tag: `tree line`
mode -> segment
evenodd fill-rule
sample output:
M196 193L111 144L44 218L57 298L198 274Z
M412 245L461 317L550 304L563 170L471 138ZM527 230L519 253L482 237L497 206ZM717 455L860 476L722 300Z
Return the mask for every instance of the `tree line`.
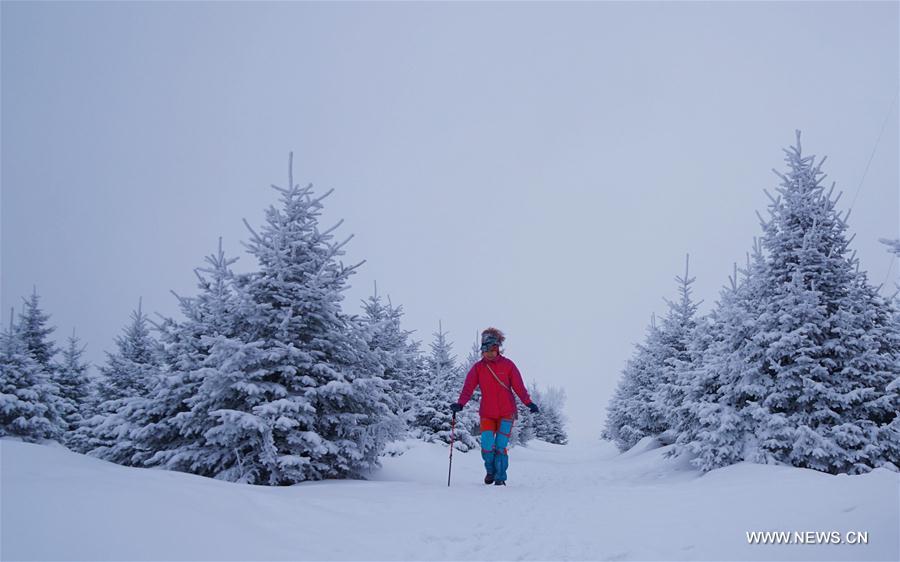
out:
M775 195L769 194L768 218L759 217L762 230L742 268L736 267L708 315L698 315L698 303L693 298L689 271L676 278L679 296L659 323L655 318L623 371L620 383L608 406L604 435L625 451L647 436L673 446L669 454L689 454L694 465L705 471L743 461L784 464L832 473L864 473L880 466L897 472L900 462L900 322L896 297L886 300L870 282L849 245L847 216L838 210L840 195L823 185L822 159L802 154L799 131L795 146L785 151L786 172L775 172L782 179ZM900 242L883 240L900 254Z
M362 304L361 314L348 314L341 306L350 278L361 264L345 265L340 258L349 239L335 240L336 226L321 231L318 221L326 196L294 183L291 157L287 187L276 187L280 203L269 207L259 230L246 223L250 238L243 244L257 265L252 272L239 274L231 269L237 258L226 256L221 244L196 271L198 292L191 296L176 295L181 317L149 319L140 303L95 377L90 376L84 347L74 333L60 352L50 335L54 331L35 291L0 335L0 436L11 435L30 441L57 440L73 450L125 465L176 470L236 482L277 485L327 478L360 478L377 466L389 443L407 438L449 442L450 418L449 403L455 400L469 366L480 358L476 347L464 362L457 362L446 334L439 327L427 355L402 325L403 309L375 293ZM552 387L534 394L546 414L520 418L518 444L536 437L556 443L566 443L563 413L564 393ZM457 421L455 446L462 452L477 447L477 408L468 408Z

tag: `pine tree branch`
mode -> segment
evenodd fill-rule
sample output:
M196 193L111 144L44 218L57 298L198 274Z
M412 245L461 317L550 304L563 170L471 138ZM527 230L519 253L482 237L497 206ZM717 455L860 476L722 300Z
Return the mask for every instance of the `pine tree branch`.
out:
M768 227L768 222L764 220L758 210L754 210L758 218L759 222L761 226L764 230Z
M331 188L325 193L312 201L312 204L316 205L320 205L323 200L329 196L334 192L334 188ZM308 188L312 188L312 184L309 184Z
M842 197L844 193L843 191L839 191L832 204L836 207L838 203ZM836 184L836 183L832 183L832 192L834 188Z
M195 268L194 267L193 272L200 282L200 283L204 285L207 283L205 278L201 275L200 271L204 271L199 268Z
M343 248L346 244L350 242L354 236L353 234L350 234L344 241L334 246L333 247L334 250L333 255L337 255L337 252Z
M342 265L342 270L348 273L355 271L355 270L361 266L366 263L367 260L363 260L351 266L347 267L346 267Z
M253 239L255 243L262 244L264 241L264 239L258 235L254 229L250 225L246 218L241 219L248 230L249 230Z
M335 225L329 228L320 234L319 238L327 236L332 232L334 231L342 225L344 221L344 219L340 219Z
M180 304L182 304L186 306L190 303L189 298L184 298L177 294L174 290L170 290L170 293L173 294Z

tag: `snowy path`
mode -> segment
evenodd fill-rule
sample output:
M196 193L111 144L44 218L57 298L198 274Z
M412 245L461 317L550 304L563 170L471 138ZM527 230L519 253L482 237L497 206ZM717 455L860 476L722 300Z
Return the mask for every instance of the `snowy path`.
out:
M483 485L480 459L474 453L454 455L453 486L446 488L447 448L417 443L402 456L386 459L384 468L368 481L326 481L281 488L241 486L178 473L120 467L55 448L2 440L0 444L2 475L2 559L32 560L236 560L302 559L307 560L896 560L900 551L900 476L883 470L859 477L835 477L806 470L743 464L701 475L676 461L662 459L660 450L634 451L619 456L605 443L580 443L562 447L538 443L511 451L510 485L504 488ZM869 545L748 545L744 532L758 530L801 531L869 531Z

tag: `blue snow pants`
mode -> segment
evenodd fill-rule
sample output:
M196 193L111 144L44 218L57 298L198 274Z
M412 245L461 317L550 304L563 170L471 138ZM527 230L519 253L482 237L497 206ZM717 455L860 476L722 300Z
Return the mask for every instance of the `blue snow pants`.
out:
M494 475L494 479L498 481L505 481L507 477L507 470L509 462L507 448L513 423L513 419L502 419L498 420L482 418L480 424L481 430L481 441L482 457L484 461L486 472Z

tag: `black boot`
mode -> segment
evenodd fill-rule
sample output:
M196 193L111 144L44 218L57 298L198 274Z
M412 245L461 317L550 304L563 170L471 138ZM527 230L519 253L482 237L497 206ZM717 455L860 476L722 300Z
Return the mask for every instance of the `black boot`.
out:
M490 484L494 483L494 475L490 473L487 473L484 479L484 483L489 485Z
M494 483L495 486L505 486L506 484L507 483L503 480L498 480L494 481Z

